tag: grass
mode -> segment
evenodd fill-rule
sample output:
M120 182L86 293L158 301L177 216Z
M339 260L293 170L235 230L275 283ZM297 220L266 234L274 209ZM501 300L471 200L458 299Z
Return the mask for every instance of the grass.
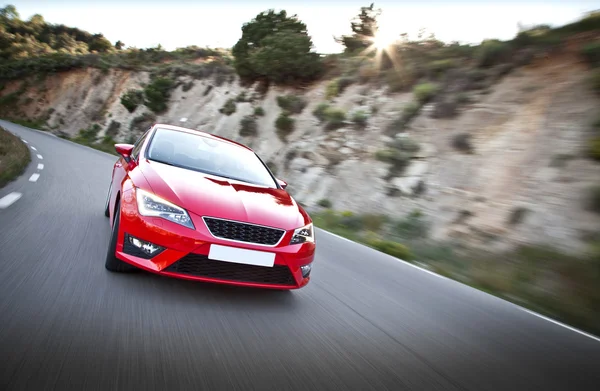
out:
M16 136L2 128L0 128L0 188L12 181L24 172L31 159L29 150L25 144Z
M509 251L494 253L489 251L463 248L447 243L435 241L429 238L427 218L417 210L398 220L381 215L365 214L355 214L345 211L328 210L311 213L315 226L363 244L408 262L416 261L437 273L592 333L600 334L600 292L597 288L600 283L600 242L592 242L589 250L580 254L567 254L549 246L535 245L521 246Z

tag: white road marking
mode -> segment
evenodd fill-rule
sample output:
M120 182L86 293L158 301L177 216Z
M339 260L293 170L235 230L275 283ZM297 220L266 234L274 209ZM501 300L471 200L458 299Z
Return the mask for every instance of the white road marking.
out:
M19 199L21 198L22 194L17 192L13 192L9 194L0 199L0 209L2 209L6 208L11 205Z
M555 320L530 310L502 298L492 295L491 296L503 301L509 304L514 306L520 310L547 321L582 335L594 340L600 343L600 337L590 334L578 329ZM458 281L440 275L428 270L422 268L410 263L397 258L395 259L407 265L423 271L432 275L448 280L455 282L464 286L470 287L469 286ZM352 243L366 247L369 247L359 243L353 241L330 232L322 229L319 231L325 232L331 235ZM475 288L469 287L471 288L479 292L483 292ZM376 251L378 250L372 249Z
M27 141L23 139L21 139L24 143L28 144L28 141Z
M37 151L37 149L35 147L31 146L31 149L35 151Z
M43 170L44 168L44 164L41 164L41 163L37 165L37 169L39 170Z
M42 155L38 154L37 153L37 158L41 160L43 160L43 159Z
M34 175L33 173L29 179L30 182L36 182L40 176L40 174L36 173L34 173Z

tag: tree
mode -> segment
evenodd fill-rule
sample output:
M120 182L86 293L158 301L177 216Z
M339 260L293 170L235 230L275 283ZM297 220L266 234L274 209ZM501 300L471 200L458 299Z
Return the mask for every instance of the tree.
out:
M110 51L113 47L110 41L103 36L103 34L94 34L91 40L88 44L90 52L91 51L101 52L105 52Z
M296 15L288 17L285 9L277 13L272 9L258 14L251 22L243 24L242 31L242 36L234 46L232 50L236 70L242 79L253 81L262 78L277 82L297 80L308 80L316 77L320 68L320 60L318 55L312 51L312 41L307 32L306 25L299 20Z
M346 48L346 52L352 53L358 50L363 50L369 47L373 43L369 40L375 37L378 30L377 19L381 14L381 9L374 9L374 3L371 3L369 7L361 7L361 11L351 22L352 35L341 36L340 38L335 38L336 42L343 44Z
M0 8L0 21L5 22L3 21L12 20L18 20L20 16L16 9L17 8L13 5L8 5L3 8Z
M114 45L117 50L122 50L125 45L122 41L118 40L115 44L116 45Z

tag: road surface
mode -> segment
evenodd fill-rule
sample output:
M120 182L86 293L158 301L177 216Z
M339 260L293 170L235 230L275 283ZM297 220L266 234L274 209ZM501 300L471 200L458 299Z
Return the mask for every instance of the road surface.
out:
M516 306L453 281L429 273L368 248L317 229L318 250L310 285L294 292L261 291L176 280L144 273L123 275L106 272L104 262L110 228L102 211L115 157L42 133L0 120L0 124L27 141L32 150L32 162L24 176L0 190L0 199L12 194L0 209L0 390L10 390L362 390L597 390L600 383L600 341L529 313Z

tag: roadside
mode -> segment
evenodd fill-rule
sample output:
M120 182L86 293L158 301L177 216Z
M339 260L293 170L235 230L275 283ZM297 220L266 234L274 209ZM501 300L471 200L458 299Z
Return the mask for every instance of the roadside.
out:
M12 181L24 172L26 168L31 161L31 157L27 145L16 136L0 127L0 189Z
M567 254L549 246L523 245L511 251L499 252L471 248L452 242L442 243L429 238L429 222L417 211L402 220L395 220L383 215L367 214L356 214L325 209L311 213L315 226L348 239L365 245L438 274L465 284L513 303L596 335L600 335L600 292L597 288L600 284L600 242L595 242L586 252L579 254Z

